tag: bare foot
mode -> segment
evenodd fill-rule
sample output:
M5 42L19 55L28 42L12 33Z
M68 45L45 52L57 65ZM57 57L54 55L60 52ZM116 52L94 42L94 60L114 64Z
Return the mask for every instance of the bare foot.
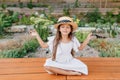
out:
M81 73L77 72L76 71L76 75L81 75Z
M70 75L81 75L81 73L80 72L72 71L68 71L72 74Z

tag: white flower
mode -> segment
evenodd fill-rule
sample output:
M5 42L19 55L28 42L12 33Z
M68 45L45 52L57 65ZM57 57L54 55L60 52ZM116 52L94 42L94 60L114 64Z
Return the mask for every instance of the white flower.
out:
M39 13L37 12L33 13L36 15L39 15Z

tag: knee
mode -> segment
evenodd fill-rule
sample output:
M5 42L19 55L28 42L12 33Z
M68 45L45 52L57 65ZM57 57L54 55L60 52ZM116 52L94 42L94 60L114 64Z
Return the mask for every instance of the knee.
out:
M50 70L50 66L45 66L43 67L47 70Z

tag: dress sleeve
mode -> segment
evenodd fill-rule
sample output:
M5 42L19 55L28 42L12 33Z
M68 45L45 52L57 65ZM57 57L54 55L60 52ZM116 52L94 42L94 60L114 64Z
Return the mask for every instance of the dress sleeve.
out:
M76 37L74 37L73 40L73 49L76 53L77 52L79 51L78 46L79 48L81 44L80 43Z
M48 37L48 42L47 42L49 50L50 50L51 53L53 49L53 43L55 36L50 36L52 37Z

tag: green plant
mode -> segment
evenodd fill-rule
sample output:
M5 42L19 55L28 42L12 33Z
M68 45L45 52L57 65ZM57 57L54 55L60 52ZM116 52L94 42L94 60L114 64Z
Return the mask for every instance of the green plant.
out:
M44 4L40 3L35 6L37 7L49 7L49 5L48 4Z
M19 18L18 24L30 25L31 24L31 20L30 19L31 15L27 14L21 14L20 13Z
M20 57L19 53L18 55L19 49L14 49L16 50L10 50L4 51L0 53L0 58L9 58L16 57Z
M79 23L78 24L79 27L84 27L86 23L87 23L85 19L80 19Z
M34 8L33 7L33 5L32 0L29 0L31 1L27 3L27 7L30 9Z
M90 24L89 22L89 27L95 27L96 23L95 22L91 22Z
M101 20L104 20L104 23L110 22L112 24L116 22L117 22L117 16L112 13L114 12L111 11L109 12L107 12L105 16L102 16L103 19Z
M79 6L79 1L77 0L75 0L74 4L74 8L78 8Z
M120 50L120 41L119 40L113 41L109 41L102 39L95 39L91 41L90 41L89 45L94 48L100 52L99 56L102 57L120 57L120 52L119 54Z
M48 27L44 28L41 26L44 26L40 23L38 23L38 24L34 26L37 31L42 39L43 41L47 41L47 37L49 36L49 28Z
M45 16L42 16L38 17L31 17L31 18L32 23L33 21L34 27L37 31L42 39L45 41L47 41L47 37L49 36L49 31L50 33L48 26L54 23L53 22L53 21L48 20Z
M69 16L70 14L70 7L69 6L65 6L63 9L63 13L65 16Z
M47 13L43 10L42 14L40 15L42 15L47 19L50 21L54 22L52 23L57 23L57 18L55 17L51 14L52 10L52 7L50 7L49 14L48 13L46 14Z
M17 4L13 4L13 5L10 6L12 7L17 7Z
M112 24L108 22L107 24L106 22L106 28L108 28L107 32L109 33L109 37L115 38L118 34L119 30L118 29L118 24L116 23Z
M120 26L116 23L113 23L113 24L109 22L108 22L104 24L100 22L98 23L96 23L95 26L96 27L95 31L100 30L101 30L102 33L109 34L108 38L109 37L110 37L114 38L118 35L119 31L118 27Z
M101 15L98 9L96 9L92 12L88 12L86 16L84 17L86 17L88 22L97 22L97 20L101 18Z
M2 19L3 15L4 14L0 14L0 36L3 32L3 24L4 26L3 17Z
M49 15L50 14L54 11L52 6L48 6L49 11Z
M116 19L117 23L120 23L120 13L115 17L117 17L117 21Z
M46 16L48 20L52 21L53 23L57 23L57 18L56 18L52 15L50 14Z
M80 24L80 20L78 19L76 15L74 15L72 19L73 19L73 21L79 25Z
M7 7L17 7L17 4L8 4Z
M19 13L17 12L13 12L12 17L12 23L18 22L19 20L18 15L19 17Z
M21 48L19 48L12 50L8 50L1 52L0 53L0 58L22 58L23 57L30 52L34 52L37 48L39 46L38 42L34 39L32 40L31 40L27 42L25 42Z
M75 33L75 35L79 41L79 42L83 42L86 38L88 34L88 32L83 32L79 31Z
M33 39L34 40L32 40L25 42L22 49L25 49L27 53L30 52L34 52L39 45L37 41Z
M0 12L0 35L4 32L4 28L7 27L11 26L12 24L12 17L8 15L4 14L6 13Z
M25 7L24 6L23 2L19 2L19 7L21 8Z
M5 9L7 8L7 5L5 4L1 4L2 9L6 10Z

